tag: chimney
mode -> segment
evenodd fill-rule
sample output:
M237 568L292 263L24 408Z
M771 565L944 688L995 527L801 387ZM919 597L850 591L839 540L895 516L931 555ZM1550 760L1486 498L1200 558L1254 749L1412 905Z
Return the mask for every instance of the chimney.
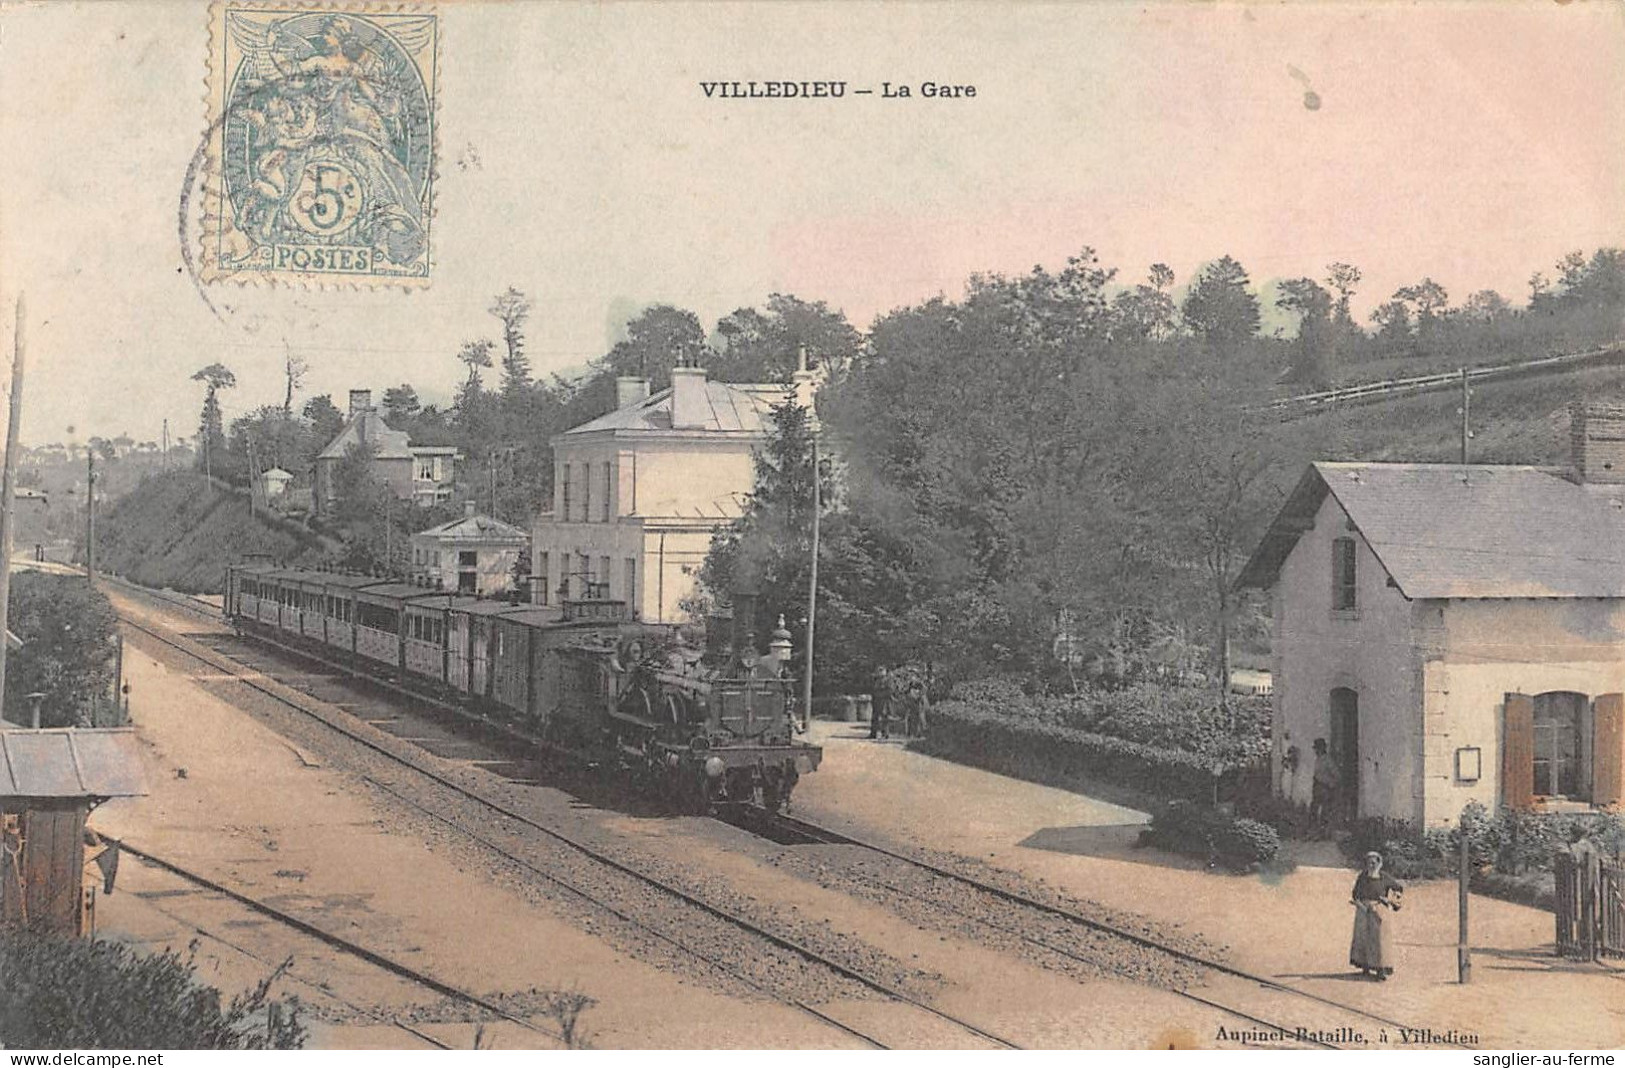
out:
M1625 484L1625 404L1600 402L1574 401L1570 407L1572 460L1578 480L1583 483L1610 484Z
M671 429L700 429L709 422L710 408L704 367L677 366L672 368Z
M370 410L372 406L370 390L360 389L351 389L349 393L349 413L352 418L361 412Z
M792 375L792 390L795 403L807 411L811 422L816 423L816 415L814 407L815 383L816 376L808 367L805 345L798 347L798 368Z
M464 514L465 518L470 518L474 516L476 511L476 503L472 498L464 502Z
M648 379L634 376L621 376L616 379L617 395L616 408L622 409L632 406L648 398L650 394L650 384Z

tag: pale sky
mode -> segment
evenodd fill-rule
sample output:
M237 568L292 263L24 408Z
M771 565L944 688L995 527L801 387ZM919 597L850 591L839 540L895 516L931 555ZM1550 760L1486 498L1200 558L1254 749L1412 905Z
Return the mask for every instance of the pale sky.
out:
M188 375L218 359L237 372L240 387L224 397L228 417L280 399L285 346L313 364L305 395L413 381L427 400L447 400L460 372L453 356L463 339L498 336L486 309L493 294L515 284L533 298L530 351L538 373L577 366L603 352L615 310L664 300L694 310L705 325L776 290L831 302L862 328L885 309L960 290L973 271L1021 272L1091 245L1131 283L1162 260L1185 282L1200 264L1229 252L1261 283L1349 260L1364 270L1360 312L1426 274L1459 299L1488 286L1521 303L1529 274L1573 249L1625 243L1625 5L1596 3L1189 5L443 4L433 284L421 291L212 286L212 313L182 267L176 213L185 171L204 129L208 14L201 3L130 3L0 5L0 291L7 332L18 287L27 291L30 346L23 436L30 443L120 432L155 440L166 415L175 434L193 433L202 392ZM707 100L699 81L846 79L849 96L839 101ZM975 84L973 100L855 98L852 88L928 81Z

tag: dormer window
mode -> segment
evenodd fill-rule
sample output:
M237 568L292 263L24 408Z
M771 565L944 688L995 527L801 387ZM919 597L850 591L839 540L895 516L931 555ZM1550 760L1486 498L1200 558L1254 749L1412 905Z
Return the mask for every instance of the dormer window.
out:
M1357 609L1356 543L1354 538L1340 537L1333 540L1333 592L1332 607L1334 611L1351 612Z

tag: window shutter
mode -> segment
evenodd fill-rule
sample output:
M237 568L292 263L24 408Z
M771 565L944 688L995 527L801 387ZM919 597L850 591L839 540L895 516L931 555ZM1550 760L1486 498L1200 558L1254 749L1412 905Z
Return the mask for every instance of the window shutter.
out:
M1527 695L1509 693L1504 695L1501 777L1502 802L1507 808L1526 809L1533 806L1534 784L1534 761L1533 698Z
M1625 694L1606 694L1596 698L1593 704L1593 770L1592 803L1598 806L1614 806L1625 802Z

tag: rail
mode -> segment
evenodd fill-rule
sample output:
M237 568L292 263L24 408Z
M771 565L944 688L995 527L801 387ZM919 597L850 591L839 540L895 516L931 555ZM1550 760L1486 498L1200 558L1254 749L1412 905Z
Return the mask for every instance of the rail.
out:
M1257 414L1303 415L1347 405L1384 400L1459 387L1463 371L1456 370L1360 384L1280 398L1250 407L1248 411ZM1488 365L1466 369L1468 383L1535 376L1625 360L1625 345L1618 343L1576 353L1562 354L1506 364Z
M232 677L233 681L257 691L371 750L501 817L538 832L608 868L631 877L656 890L899 1003L906 1004L949 1023L999 1048L1021 1048L1007 1039L928 1004L889 983L867 975L801 943L614 858L575 837L548 826L401 753L334 716L306 706L306 701L279 692L273 680L242 671L227 657L187 639L127 617L123 623ZM437 814L430 813L472 839L523 868L561 882L476 831ZM796 1000L774 995L776 999L810 1014L878 1048L886 1048L883 1042ZM602 902L587 889L564 883L572 892L602 908ZM717 963L679 941L673 943L714 967Z

